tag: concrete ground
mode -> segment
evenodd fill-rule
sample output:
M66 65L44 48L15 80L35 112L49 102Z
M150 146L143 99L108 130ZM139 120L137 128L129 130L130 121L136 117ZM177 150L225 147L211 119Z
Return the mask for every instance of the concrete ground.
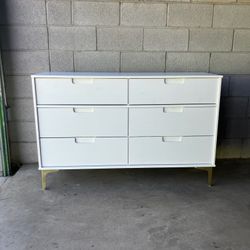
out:
M0 205L0 250L19 250L29 249L42 250L58 249L75 250L182 250L189 250L193 249L202 250L218 249L233 250L250 250L250 162L230 163L219 163L216 172L216 186L209 188L206 184L206 173L195 170L170 169L136 170L108 170L62 171L48 176L48 182L49 190L42 192L40 186L40 175L35 166L24 166L17 172L15 176L1 182Z

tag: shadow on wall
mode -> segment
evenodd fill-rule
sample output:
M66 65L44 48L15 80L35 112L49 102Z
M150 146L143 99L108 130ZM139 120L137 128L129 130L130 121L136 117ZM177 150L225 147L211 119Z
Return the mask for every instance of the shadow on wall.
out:
M7 12L6 1L2 0L0 2L0 24L3 24L7 23L8 19L7 21Z
M223 79L222 87L221 100L220 115L219 122L218 141L218 145L217 158L250 158L250 91L250 75L225 75Z
M17 50L18 52L18 48L15 48L15 44L18 43L18 37L17 32L20 28L17 23L12 21L11 17L12 17L16 14L15 11L17 10L12 10L11 6L11 0L8 4L8 0L0 0L0 48L2 51L3 69L4 67L5 79L7 75L13 75L14 70L17 65L16 60L16 58L11 54L12 50ZM12 26L13 27L17 27L16 28L15 32L11 31ZM16 37L12 36L15 35ZM12 15L9 14L12 13ZM6 88L8 87L7 85Z
M9 29L6 24L8 24L9 23L8 12L11 11L8 7L7 9L7 3L6 5L7 0L0 0L0 48L1 52L5 50L12 41ZM8 64L10 68L14 68L14 59L11 57L7 57L9 58L3 57L4 52L0 54L2 54L3 67L4 71L5 84L7 99L7 103L9 107L10 108L11 108L12 98L9 98L8 92L10 92L7 90L12 90L16 91L17 89L8 86L6 79L8 76L6 73L6 63ZM12 174L14 174L19 166L19 160L15 158L17 157L12 157L13 156L12 152L13 152L11 143L10 141L11 151L11 155L12 159L11 158L12 164ZM9 134L10 138L11 138L11 134L12 132L10 128L10 121L8 125L9 127ZM14 154L20 154L19 150L18 149ZM9 115L10 111L10 109L9 108L8 113ZM15 92L14 95L16 94ZM9 140L12 141L11 139Z
M5 0L0 0L0 25L2 26L0 32L0 48L2 51L6 47L5 44L10 44L11 42L9 30L7 27L1 25L4 25L8 23L9 22L8 17L8 11L7 7L6 2ZM9 60L10 64L11 62L11 58ZM3 64L4 64L3 66L5 65L5 61Z
M7 24L11 23L9 14L11 11L10 5L9 7L7 4L7 0L0 0L0 47L1 51L3 51L2 55L3 65L5 76L7 75L7 65L8 67L8 68L12 68L15 66L14 61L14 57L13 59L10 55L6 57L4 52L7 50L8 52L10 49L14 39L11 37L10 28Z

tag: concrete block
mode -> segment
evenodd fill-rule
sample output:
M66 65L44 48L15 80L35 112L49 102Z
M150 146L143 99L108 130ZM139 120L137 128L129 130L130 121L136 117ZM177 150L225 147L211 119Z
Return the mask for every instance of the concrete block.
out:
M10 141L13 142L36 142L36 136L35 123L33 122L11 122L7 125L9 125L9 129Z
M190 37L189 50L192 51L231 51L233 38L233 30L225 29L210 29L212 28L207 29L201 28L203 29L191 29L190 33Z
M55 25L64 25L71 24L71 3L68 1L48 1L47 4L47 12L48 24Z
M247 137L248 133L248 120L245 118L237 118L233 119L227 119L227 121L225 125L224 134L224 138L229 139L238 139Z
M121 58L121 71L164 71L165 69L165 53L161 52L125 52L127 53L122 53Z
M234 41L233 50L236 51L250 51L250 30L235 30Z
M45 27L39 27L19 26L8 26L10 27L6 27L0 28L0 40L2 48L2 49L7 50L11 49L16 50L31 50L48 49L48 45L47 30Z
M52 50L54 51L50 51L50 58L51 70L54 71L74 71L73 60L73 52L71 51L56 51Z
M222 80L221 95L223 97L225 97L229 95L229 88L230 76L224 75Z
M168 20L167 22L168 26L181 26L200 27L211 27L212 23L213 10L213 6L208 4L176 4L172 3L174 4L169 4L168 11Z
M250 117L250 100L249 100L247 112L247 116Z
M5 79L6 94L8 98L32 98L32 92L31 77L29 76L6 76Z
M73 6L74 24L81 25L118 25L119 23L119 3L107 2L87 2L75 1L74 3L73 1Z
M218 159L233 159L240 158L241 155L242 141L241 139L224 139L218 146L217 151L219 151L219 153L217 156Z
M169 52L171 53L167 53L166 68L167 71L194 71L198 72L200 71L204 72L208 72L209 66L209 53L175 53Z
M250 119L248 119L247 122L247 138L250 138Z
M45 1L31 0L9 0L5 1L2 1L0 11L0 24L36 24L34 25L42 24L46 24L46 22Z
M120 53L118 52L103 52L97 51L99 52L75 52L75 63L76 71L119 71L120 59Z
M221 112L220 116L223 117L246 117L247 113L248 102L248 98L246 97L226 97L221 99L221 106L220 110Z
M9 121L15 121L30 122L34 122L34 115L33 100L31 99L10 99L8 102L9 106L8 115Z
M214 13L213 26L216 27L241 28L250 28L250 14L249 16L250 10L250 5L215 5L214 9Z
M50 49L61 50L95 50L96 48L96 32L94 27L50 27L49 30L50 45Z
M250 95L250 75L234 75L236 76L231 76L230 81L230 95L233 96L242 96L249 97Z
M166 10L167 5L165 4L161 4L129 3L122 3L121 6L121 24L123 25L136 26L165 26L166 24L166 18L167 8Z
M175 29L170 28L166 29L145 29L144 32L144 50L159 51L186 51L188 47L188 30L186 29Z
M250 53L212 53L210 63L210 71L213 72L217 73L234 74L249 74L250 72Z
M97 44L98 50L113 50L117 51L130 50L138 51L143 49L142 48L143 30L140 28L129 28L119 27L116 27L112 28L99 28L97 31Z
M37 152L37 148L36 143L24 143L15 142L11 143L11 160L15 162L19 162L23 164L37 163L38 159Z
M177 3L178 2L179 3L190 2L193 0L164 0L160 1L150 0L145 0L140 2L152 3L158 2L171 3L169 2L173 3L173 2ZM135 0L134 2L136 2ZM139 2L141 1L137 1Z
M192 0L192 2L197 3L235 3L238 1L236 0Z
M10 75L17 74L28 74L35 73L43 71L49 71L49 65L48 52L46 51L15 51L10 52L3 52L3 59L4 69L5 73Z
M220 115L219 117L218 132L217 137L218 141L219 141L224 138L224 131L225 125L227 121L228 120L224 117ZM221 113L221 110L220 111Z
M241 153L241 158L250 158L250 139L246 139L248 138L244 139L243 138Z
M216 159L220 159L221 152L221 148L220 141L217 141L216 154Z

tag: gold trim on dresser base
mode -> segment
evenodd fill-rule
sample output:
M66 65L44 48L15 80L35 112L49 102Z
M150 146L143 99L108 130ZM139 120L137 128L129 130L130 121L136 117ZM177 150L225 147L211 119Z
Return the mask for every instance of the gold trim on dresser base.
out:
M49 173L54 173L60 171L58 170L41 170L41 174L42 188L43 191L46 190L47 185L46 178Z
M211 187L214 185L213 178L213 167L195 167L195 169L203 171L206 171L208 175L208 186ZM46 178L48 174L57 172L60 170L41 170L41 175L42 189L43 191L46 190L47 186Z

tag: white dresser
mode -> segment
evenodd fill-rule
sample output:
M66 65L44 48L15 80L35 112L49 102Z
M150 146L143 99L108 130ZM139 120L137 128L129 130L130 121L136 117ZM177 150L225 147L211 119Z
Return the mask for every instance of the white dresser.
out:
M46 186L46 175L56 170L130 168L152 168L193 167L200 168L208 171L209 185L212 180L212 169L215 165L216 145L221 83L222 76L204 73L88 73L53 73L32 74L32 79L37 137L39 168L42 172L42 178L43 190Z

